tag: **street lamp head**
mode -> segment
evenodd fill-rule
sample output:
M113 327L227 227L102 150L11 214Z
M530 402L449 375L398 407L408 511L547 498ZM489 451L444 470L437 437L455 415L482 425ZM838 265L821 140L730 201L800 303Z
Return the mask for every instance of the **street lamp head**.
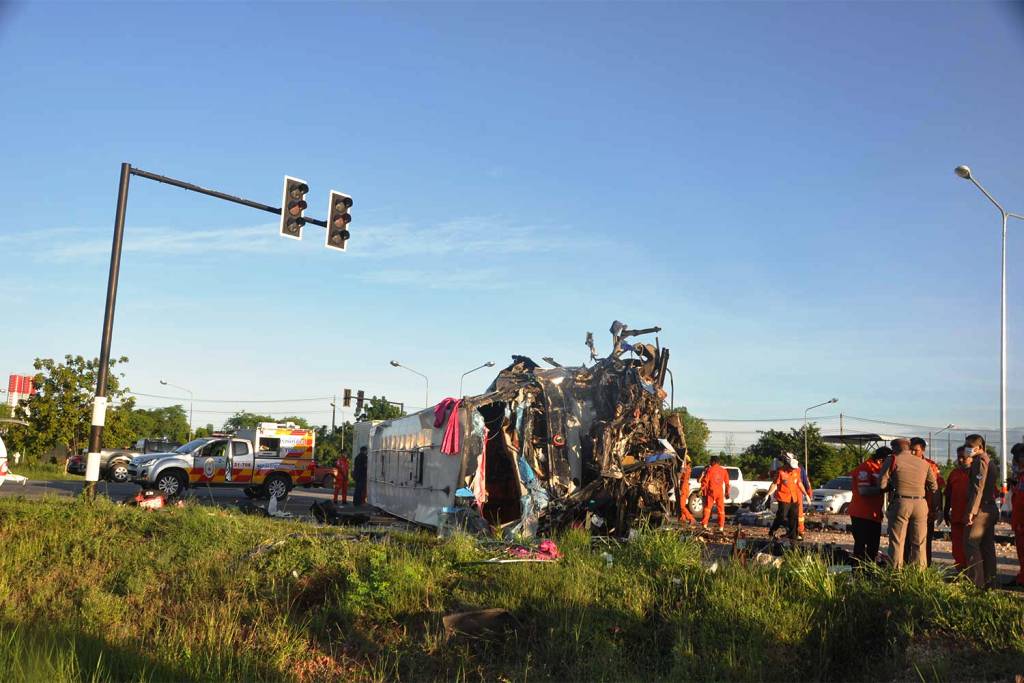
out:
M167 385L167 383L166 381L161 379L160 381L159 381L161 385Z
M492 361L489 361L484 364L485 367L492 367L496 364Z
M396 361L395 360L391 360L390 363L391 366L396 367L401 367L399 363Z
M837 398L833 398L831 399L830 399L829 403L833 404L837 403L839 399Z
M960 177L964 179L971 179L971 170L968 166L964 165L960 165L955 168L955 174Z

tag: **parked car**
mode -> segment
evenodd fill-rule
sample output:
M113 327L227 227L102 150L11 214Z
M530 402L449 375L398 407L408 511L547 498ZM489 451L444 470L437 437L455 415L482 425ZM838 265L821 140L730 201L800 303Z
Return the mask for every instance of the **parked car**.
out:
M314 471L312 481L305 487L320 487L333 490L335 481L337 476L337 468L332 464L322 464L317 461Z
M771 482L755 480L746 480L740 468L729 466L725 466L730 480L730 488L725 506L736 507L749 504L752 498L756 495L767 492ZM691 513L698 518L703 514L704 500L700 492L700 477L704 470L704 466L693 467L690 482L690 493L687 501L687 505Z
M820 488L815 489L810 506L810 511L819 513L834 514L846 514L852 499L852 478L848 476L841 476L829 481Z
M158 439L142 439L136 442L132 448L118 449L105 449L100 452L100 478L111 482L122 483L129 481L128 467L132 458L141 455L172 451L180 445L178 442L164 438ZM85 475L87 462L87 454L69 457L66 470L70 474Z

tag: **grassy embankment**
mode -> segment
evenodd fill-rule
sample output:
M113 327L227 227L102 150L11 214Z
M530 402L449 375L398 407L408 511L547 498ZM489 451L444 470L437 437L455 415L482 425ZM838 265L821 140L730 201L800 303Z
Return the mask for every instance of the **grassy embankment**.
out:
M0 503L0 668L6 680L531 680L829 680L886 679L919 680L1007 678L1024 663L1024 603L1009 594L978 592L963 583L947 584L934 573L832 575L818 562L793 556L781 570L727 565L711 574L703 566L700 547L669 533L649 532L614 550L611 568L583 534L571 533L559 540L565 559L553 565L460 566L460 562L489 556L467 537L442 542L425 535L399 535L375 542L342 540L347 530L256 518L202 507L156 512L63 500L24 501L4 498ZM440 617L454 610L506 607L517 619L519 628L503 637L445 639Z
M9 460L8 465L13 473L26 477L31 481L66 480L71 480L84 481L84 477L79 475L66 474L63 466L51 463L40 463L30 464L22 463L18 465L13 464L13 460Z

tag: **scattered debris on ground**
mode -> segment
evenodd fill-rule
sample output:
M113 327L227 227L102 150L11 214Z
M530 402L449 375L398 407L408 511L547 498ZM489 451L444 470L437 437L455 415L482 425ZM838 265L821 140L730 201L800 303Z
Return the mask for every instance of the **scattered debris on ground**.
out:
M482 638L503 636L519 628L519 623L507 609L493 608L455 613L444 616L442 620L447 638L462 636L473 638Z

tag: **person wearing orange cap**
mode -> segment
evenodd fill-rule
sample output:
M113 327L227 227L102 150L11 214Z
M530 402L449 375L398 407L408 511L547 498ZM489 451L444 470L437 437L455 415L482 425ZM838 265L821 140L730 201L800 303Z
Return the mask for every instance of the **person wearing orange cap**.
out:
M335 475L334 482L333 501L335 505L338 503L338 497L339 489L341 492L342 505L347 504L347 493L349 478L349 462L346 454L342 453L335 464Z
M707 529L713 506L717 509L719 532L724 531L725 521L725 502L730 485L730 481L727 470L719 464L719 457L711 456L708 467L704 470L700 478L701 492L704 498L704 510L702 520L702 528Z
M964 521L967 502L969 479L969 473L973 456L963 445L957 448L957 465L950 473L945 485L943 511L943 519L950 528L952 551L956 569L961 572L967 569L967 559L965 545L965 526Z
M684 522L687 524L692 524L696 523L696 519L688 509L689 487L689 481L691 476L692 468L690 457L687 451L684 455L684 459L680 474L679 485L680 523Z
M778 505L775 518L769 530L769 536L772 537L778 528L786 526L788 538L794 541L798 539L799 510L802 498L810 496L803 483L797 460L793 454L787 452L780 460L784 463L777 471L768 491L768 498L774 494Z

